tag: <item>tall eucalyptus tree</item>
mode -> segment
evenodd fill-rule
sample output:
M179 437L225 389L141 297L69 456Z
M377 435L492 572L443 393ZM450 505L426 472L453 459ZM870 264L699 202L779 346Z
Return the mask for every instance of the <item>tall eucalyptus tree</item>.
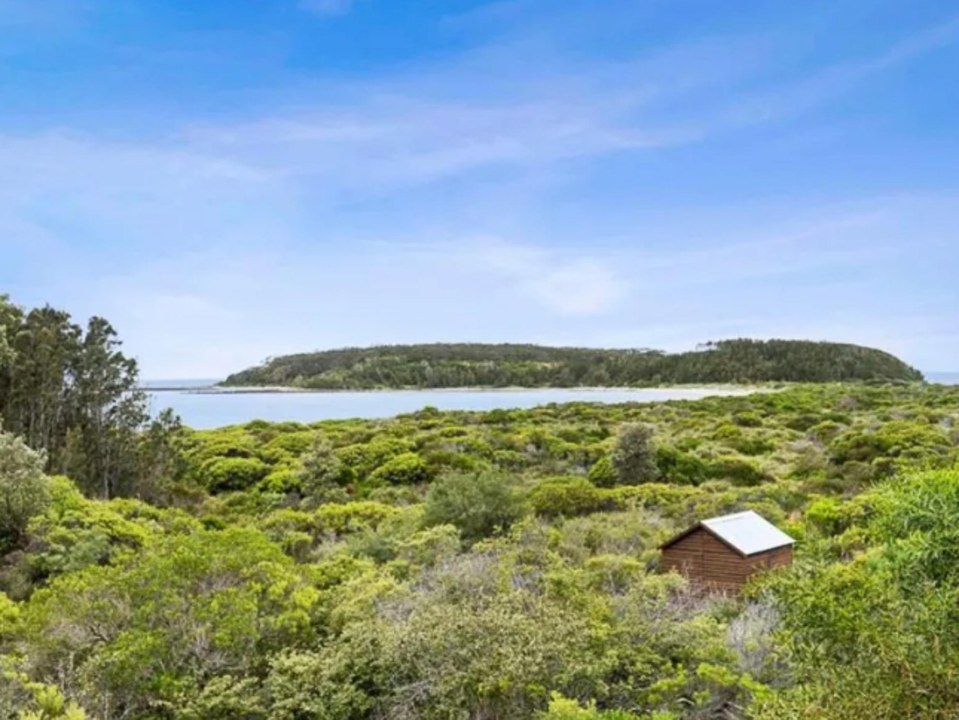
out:
M148 419L145 394L139 389L137 361L124 355L116 331L104 318L92 317L84 328L72 321L69 313L48 306L24 311L0 295L0 418L6 430L20 436L31 448L47 451L49 472L69 473L88 494L103 497L131 494L135 487L138 459L138 431Z

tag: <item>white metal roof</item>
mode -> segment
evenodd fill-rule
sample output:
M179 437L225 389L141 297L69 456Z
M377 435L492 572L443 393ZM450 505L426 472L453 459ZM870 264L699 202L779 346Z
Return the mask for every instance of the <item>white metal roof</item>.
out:
M745 555L751 555L795 543L793 539L752 510L704 520L701 524Z

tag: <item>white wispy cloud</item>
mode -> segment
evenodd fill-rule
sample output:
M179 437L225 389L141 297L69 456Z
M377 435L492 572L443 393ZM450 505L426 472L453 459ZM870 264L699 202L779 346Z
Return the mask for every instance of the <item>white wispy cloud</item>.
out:
M879 291L897 273L913 274L942 264L948 256L944 232L958 220L954 195L937 197L882 197L861 209L791 206L752 230L727 224L716 229L723 241L699 249L653 250L638 246L556 248L539 240L484 237L455 242L432 240L416 243L382 230L382 242L326 247L285 246L289 229L282 220L257 219L258 233L282 242L248 243L242 228L223 225L224 237L120 267L97 268L104 258L74 255L66 273L31 275L32 300L69 307L79 316L102 313L117 325L129 350L141 358L145 376L218 376L276 354L348 345L424 341L522 341L683 349L708 339L742 335L835 339L880 345L920 364L959 350L954 322L930 309L953 306L958 299L949 288L904 296ZM911 230L912 248L893 245L904 230Z
M670 48L626 61L579 60L575 68L558 59L541 67L529 65L523 45L478 49L439 67L416 68L410 73L342 87L328 86L322 101L297 96L295 107L238 124L192 126L182 134L187 144L271 172L301 177L333 194L427 183L489 171L525 172L567 161L676 148L717 138L730 131L761 125L807 112L850 90L870 76L939 49L959 36L959 19L952 19L892 44L877 54L822 67L787 81L753 81L752 76L774 56L773 44L753 37L715 39Z
M0 230L4 236L72 246L75 250L108 241L121 248L154 242L170 247L192 243L210 243L231 232L241 231L248 240L258 224L253 218L275 214L275 222L296 213L289 201L289 188L267 173L229 157L206 154L193 149L162 144L113 142L87 136L46 133L33 136L0 136Z
M544 248L510 244L500 239L486 239L468 243L462 258L480 271L491 271L512 283L525 296L549 310L563 316L587 317L609 313L627 297L628 285L610 265L601 258L578 252L570 254L553 251Z
M189 134L192 142L228 156L247 158L274 171L308 177L314 182L329 181L343 188L360 186L368 190L371 183L387 186L423 183L491 168L525 168L574 158L593 157L615 152L662 147L684 141L682 136L671 131L651 132L632 126L617 116L622 109L598 97L532 99L515 103L477 100L421 99L401 96L375 97L354 108L332 109L291 119L270 119L251 124L224 128L196 128Z
M884 70L942 47L957 31L952 20L868 57L823 69L773 89L747 75L770 51L761 41L743 49L741 37L673 48L621 62L531 63L522 45L487 46L458 59L376 80L315 88L234 122L202 123L184 120L163 136L124 141L60 131L0 135L0 286L17 289L18 301L68 306L81 316L100 312L113 319L149 375L217 375L258 361L268 354L349 344L468 339L685 347L713 337L740 334L779 334L879 342L921 358L924 310L959 298L918 296L901 307L882 291L892 271L929 271L921 263L942 264L957 221L955 198L886 198L823 208L800 198L757 221L758 201L725 214L689 203L657 233L624 209L614 244L592 230L577 234L549 214L563 208L540 200L538 183L569 184L588 194L591 180L578 177L587 160L655 152L720 139L730 129L753 127L808 111ZM948 319L930 328L930 346L940 355L959 347ZM312 11L335 14L350 3L313 1ZM906 256L904 239L926 251ZM416 206L424 187L436 193Z
M959 16L952 16L931 27L897 41L876 54L829 65L791 82L771 89L752 92L734 99L714 112L703 132L717 132L732 128L753 126L806 112L844 94L874 75L886 71L954 43L959 37Z

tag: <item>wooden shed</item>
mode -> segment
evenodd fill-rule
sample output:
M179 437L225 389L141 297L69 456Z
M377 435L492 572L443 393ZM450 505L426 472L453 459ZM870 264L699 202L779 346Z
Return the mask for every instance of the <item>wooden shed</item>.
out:
M757 572L791 564L793 539L752 510L704 520L660 545L662 552L661 568L665 571L675 570L689 578L691 582L719 591L738 592L749 578Z

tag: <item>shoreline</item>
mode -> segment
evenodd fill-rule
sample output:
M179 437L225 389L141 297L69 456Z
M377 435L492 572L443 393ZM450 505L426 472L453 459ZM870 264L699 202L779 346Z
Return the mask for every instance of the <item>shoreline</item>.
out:
M732 394L747 394L782 387L783 384L752 384L748 385L730 384L686 384L680 385L622 386L577 386L573 387L539 386L526 387L518 386L491 387L487 386L463 386L444 388L401 387L397 388L301 388L286 386L174 386L140 389L149 393L179 393L205 395L268 394L333 394L356 393L520 393L540 391L583 392L596 393L635 392L666 390L698 392L709 390Z

